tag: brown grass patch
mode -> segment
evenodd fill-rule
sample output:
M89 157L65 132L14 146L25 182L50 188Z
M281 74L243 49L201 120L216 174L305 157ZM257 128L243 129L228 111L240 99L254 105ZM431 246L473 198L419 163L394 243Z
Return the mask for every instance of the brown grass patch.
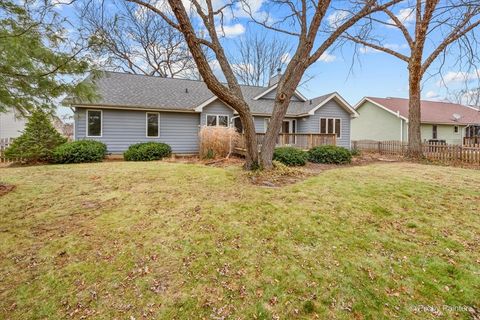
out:
M12 191L16 188L14 185L4 184L5 183L0 183L0 196L2 196Z

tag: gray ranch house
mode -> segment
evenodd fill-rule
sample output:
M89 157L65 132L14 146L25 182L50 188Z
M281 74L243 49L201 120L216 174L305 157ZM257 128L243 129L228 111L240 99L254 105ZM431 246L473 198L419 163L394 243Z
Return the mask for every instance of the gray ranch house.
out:
M130 145L141 142L155 141L169 144L175 154L193 154L198 152L199 144L198 132L201 126L235 126L241 133L241 123L235 111L215 96L202 81L156 77L113 72L105 72L94 80L88 78L84 81L94 81L100 98L94 103L71 100L69 102L74 111L74 140L91 139L106 143L109 153L116 154L124 152ZM319 134L334 136L336 145L350 148L350 137L351 119L357 116L357 112L337 93L331 93L308 100L298 90L291 101L282 128L282 133L286 134L289 144L295 145L300 139L295 136ZM254 116L255 128L259 135L265 132L273 108L278 76L271 79L268 87L252 86L242 86L242 90Z

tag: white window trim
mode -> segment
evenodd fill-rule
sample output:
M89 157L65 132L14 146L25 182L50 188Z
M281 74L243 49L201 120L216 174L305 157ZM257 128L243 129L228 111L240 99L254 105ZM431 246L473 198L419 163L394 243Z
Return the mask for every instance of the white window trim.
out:
M160 136L160 113L158 112L146 112L145 114L146 128L145 135L146 133L146 138L159 138ZM148 133L148 115L150 114L157 114L158 116L157 120L158 124L158 132L157 136L149 136Z
M321 133L321 121L322 119L326 119L326 134L330 134L328 132L328 120L331 119L333 120L333 126L334 128L332 133L336 135L335 128L336 130L335 126L336 120L339 120L340 122L340 135L337 137L335 138L340 139L342 138L342 119L340 118L324 117L320 117L319 120L319 133Z
M454 125L454 129L453 127L454 133L455 135L459 135L461 131L461 130L460 126L456 125ZM455 126L457 128L457 132L455 132Z
M438 126L435 124L433 124L432 127L432 140L439 140L438 135ZM436 137L433 136L436 135Z
M216 118L216 127L226 127L226 128L230 127L230 116L226 114L206 114L205 117L205 126L209 126L208 123L208 116L215 116ZM220 126L219 123L219 116L223 116L227 117L227 126Z
M86 112L86 137L97 138L103 137L103 110L99 109L87 109ZM87 114L91 111L99 111L101 115L100 118L100 135L96 136L97 135L93 136L89 135L89 130L88 126L89 114Z
M268 132L267 131L268 126L270 121L270 118L264 118L264 133Z

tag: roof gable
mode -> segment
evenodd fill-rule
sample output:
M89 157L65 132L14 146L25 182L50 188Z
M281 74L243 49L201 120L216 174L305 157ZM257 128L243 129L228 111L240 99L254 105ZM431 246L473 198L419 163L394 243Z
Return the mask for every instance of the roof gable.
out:
M373 100L371 98L365 97L360 102L356 104L353 108L358 112L358 108L359 109L366 103L364 102L368 102L377 107L391 114L408 122L408 118L401 115L399 111L395 112L392 110Z
M264 97L268 94L276 90L278 86L278 83L275 84L267 88L266 89L266 90L262 92L258 95L253 98L255 100L257 100ZM303 102L307 101L307 98L302 95L298 90L295 90L294 95L298 98Z
M325 105L330 101L333 99L334 100L346 111L350 114L355 117L359 116L358 115L357 111L336 92L333 93L329 95L308 112L309 115L314 115L316 111Z

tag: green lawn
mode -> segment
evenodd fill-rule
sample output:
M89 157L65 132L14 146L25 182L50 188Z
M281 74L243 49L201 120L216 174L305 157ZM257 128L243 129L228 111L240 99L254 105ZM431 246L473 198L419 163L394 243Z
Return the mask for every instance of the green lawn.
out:
M480 171L446 167L399 163L340 168L324 172L299 183L279 188L268 188L250 185L239 167L215 168L193 164L108 162L97 164L40 166L0 169L0 180L17 186L16 190L0 198L0 319L49 319L85 317L95 319L223 319L316 319L389 319L470 318L470 312L461 310L465 306L480 308ZM421 305L435 307L439 311L421 309ZM444 304L457 310L444 310Z

